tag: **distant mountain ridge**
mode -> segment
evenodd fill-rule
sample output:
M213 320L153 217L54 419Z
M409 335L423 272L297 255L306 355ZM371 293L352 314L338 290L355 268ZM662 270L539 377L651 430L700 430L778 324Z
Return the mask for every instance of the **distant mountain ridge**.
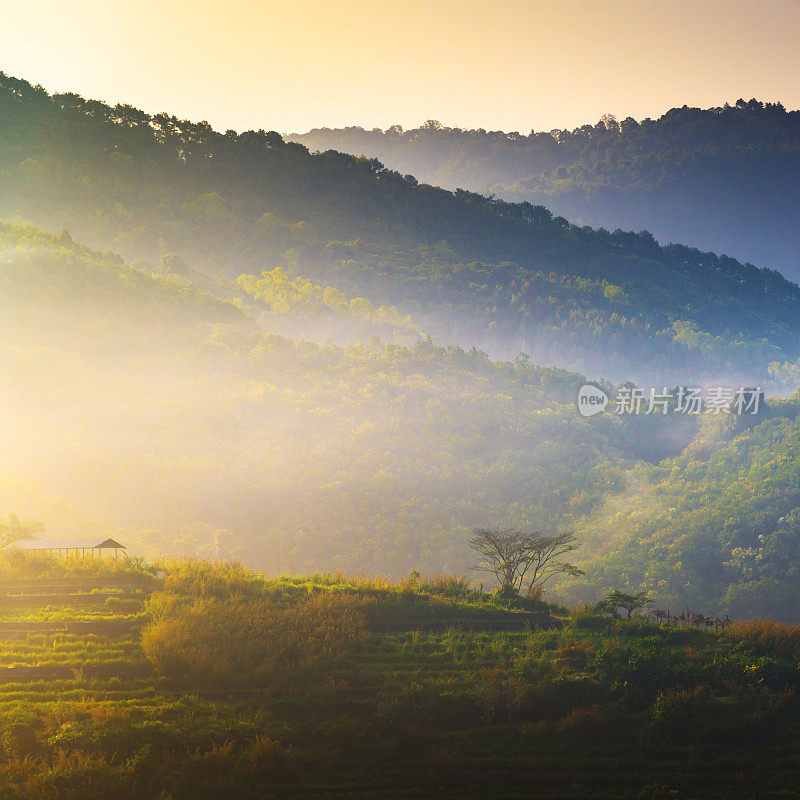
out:
M736 104L706 109L685 107L671 109L657 119L618 121L608 114L597 123L569 130L529 133L457 129L431 121L416 129L321 128L285 137L318 151L332 149L379 159L389 167L438 185L495 194L507 200L540 203L574 221L596 226L650 231L662 242L681 242L777 269L796 281L800 276L800 235L796 223L800 209L800 194L795 190L800 176L800 112L786 110L781 104L739 100Z

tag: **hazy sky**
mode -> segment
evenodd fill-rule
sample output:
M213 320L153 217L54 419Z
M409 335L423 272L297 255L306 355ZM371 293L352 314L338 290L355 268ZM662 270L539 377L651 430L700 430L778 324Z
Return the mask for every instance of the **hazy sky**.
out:
M432 117L450 125L528 132L595 122L605 112L634 117L654 116L675 105L715 106L741 97L783 101L790 108L800 108L800 0L564 0L560 2L447 0L376 0L249 2L242 0L0 0L0 69L56 91L72 91L113 102L126 101L153 113L164 110L195 120L206 119L218 128L262 128L298 132L317 126L414 126Z

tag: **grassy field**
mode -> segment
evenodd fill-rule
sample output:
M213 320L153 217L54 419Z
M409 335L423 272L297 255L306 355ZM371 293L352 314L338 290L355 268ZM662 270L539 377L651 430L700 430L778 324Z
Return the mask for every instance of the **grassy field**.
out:
M8 561L0 564L0 798L50 799L343 798L659 798L800 797L795 778L800 757L799 700L800 628L762 623L735 624L723 632L664 627L643 619L627 622L535 603L512 609L454 579L410 580L401 585L331 577L265 580L237 568L195 562L159 566L167 575L158 580L156 567L129 562L117 564Z

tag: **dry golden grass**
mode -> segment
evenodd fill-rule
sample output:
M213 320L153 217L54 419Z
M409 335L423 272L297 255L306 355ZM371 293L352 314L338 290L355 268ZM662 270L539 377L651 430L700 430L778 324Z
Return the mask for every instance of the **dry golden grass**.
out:
M729 639L735 643L744 643L754 648L757 653L764 655L768 654L779 657L795 657L800 656L800 625L755 620L735 623L728 627L726 632Z

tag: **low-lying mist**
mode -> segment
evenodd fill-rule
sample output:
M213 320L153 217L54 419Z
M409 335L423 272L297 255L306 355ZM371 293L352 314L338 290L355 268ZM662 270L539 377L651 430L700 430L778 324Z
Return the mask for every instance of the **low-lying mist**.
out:
M757 469L778 436L793 459L795 401L770 404L770 414L747 420L608 414L583 419L574 405L583 377L559 368L537 366L528 356L496 362L480 351L440 346L416 334L406 346L372 337L346 345L287 339L259 327L278 321L307 328L309 336L337 325L341 339L384 323L411 334L414 324L389 310L299 281L286 295L287 276L275 275L235 304L219 301L187 284L134 270L119 259L28 228L3 228L5 249L0 254L0 371L0 446L7 455L0 474L0 508L43 521L48 537L101 533L121 540L133 554L196 555L239 561L269 572L333 570L401 576L411 571L465 573L472 566L466 540L473 525L580 532L579 562L592 566L580 586L563 587L573 599L589 598L620 581L659 582L661 593L675 599L723 589L736 548L751 548L766 529L784 541L779 515L790 513L798 490L785 470L774 469L770 510L761 510L756 478L751 492L731 501L742 514L731 524L729 510L709 500L682 518L673 508L707 494L709 486L734 472L715 467L717 452L729 452L742 469ZM680 540L685 570L659 576L653 542ZM714 568L714 582L685 578ZM298 293L314 300L301 311L293 307ZM636 522L623 516L626 507L637 508Z

